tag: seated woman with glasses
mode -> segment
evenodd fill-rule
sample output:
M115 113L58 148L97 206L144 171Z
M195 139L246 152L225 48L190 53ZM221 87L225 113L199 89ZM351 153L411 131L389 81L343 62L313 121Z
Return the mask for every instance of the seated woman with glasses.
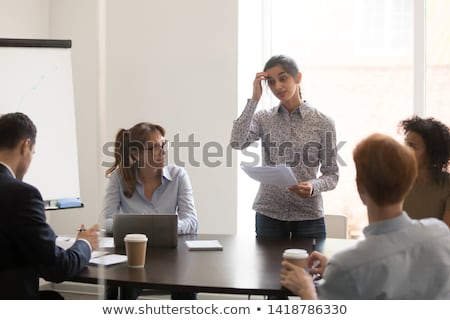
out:
M105 175L110 178L106 190L101 218L101 222L107 233L112 233L113 215L124 213L143 213L172 212L178 214L178 234L196 234L198 226L198 222L190 180L186 172L183 168L173 165L166 165L165 150L168 142L164 139L165 129L158 125L146 122L141 122L128 129L120 129L116 136L114 153L115 161L107 170ZM140 292L136 289L123 288L121 299L136 299ZM172 299L195 299L197 294L188 292L178 293L172 291ZM106 291L106 299L117 299L117 288L108 287Z

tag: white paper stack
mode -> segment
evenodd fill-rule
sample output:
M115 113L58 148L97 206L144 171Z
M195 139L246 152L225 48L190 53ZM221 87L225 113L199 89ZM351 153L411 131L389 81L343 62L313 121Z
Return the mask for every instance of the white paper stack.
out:
M213 250L211 251L223 250L222 246L218 240L187 240L185 241L186 245L190 251L204 251Z

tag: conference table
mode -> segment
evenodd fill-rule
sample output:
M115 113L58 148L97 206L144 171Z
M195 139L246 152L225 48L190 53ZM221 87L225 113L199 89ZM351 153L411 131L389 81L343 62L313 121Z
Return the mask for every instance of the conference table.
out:
M206 234L179 236L177 248L154 248L150 246L147 250L146 263L144 268L130 268L124 263L108 266L88 266L78 275L70 280L76 282L104 284L170 291L189 291L214 293L260 295L287 295L291 293L280 285L280 274L282 254L286 248L301 248L311 252L313 248L328 255L354 244L356 240L342 239L325 239L316 241L312 239L258 239L254 236ZM218 240L223 247L222 251L189 251L185 243L186 240ZM113 249L117 253L125 254L123 250Z

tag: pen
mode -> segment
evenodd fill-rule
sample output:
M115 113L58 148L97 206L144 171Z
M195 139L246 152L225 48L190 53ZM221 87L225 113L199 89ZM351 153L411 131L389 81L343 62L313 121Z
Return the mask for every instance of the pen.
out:
M316 249L316 240L314 237L312 240L312 250L315 251Z
M86 229L80 229L82 228L75 230L78 232L84 232L88 230ZM98 229L97 232L106 232L106 229Z

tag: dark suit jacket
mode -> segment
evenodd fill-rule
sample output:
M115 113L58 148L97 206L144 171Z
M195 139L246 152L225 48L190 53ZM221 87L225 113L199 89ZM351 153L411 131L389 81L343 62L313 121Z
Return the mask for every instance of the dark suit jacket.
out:
M0 299L39 299L39 277L54 282L64 281L79 273L89 261L91 252L88 244L84 241L79 240L67 251L55 245L56 236L53 230L46 222L43 200L40 193L35 187L14 178L10 172L4 165L0 164Z

